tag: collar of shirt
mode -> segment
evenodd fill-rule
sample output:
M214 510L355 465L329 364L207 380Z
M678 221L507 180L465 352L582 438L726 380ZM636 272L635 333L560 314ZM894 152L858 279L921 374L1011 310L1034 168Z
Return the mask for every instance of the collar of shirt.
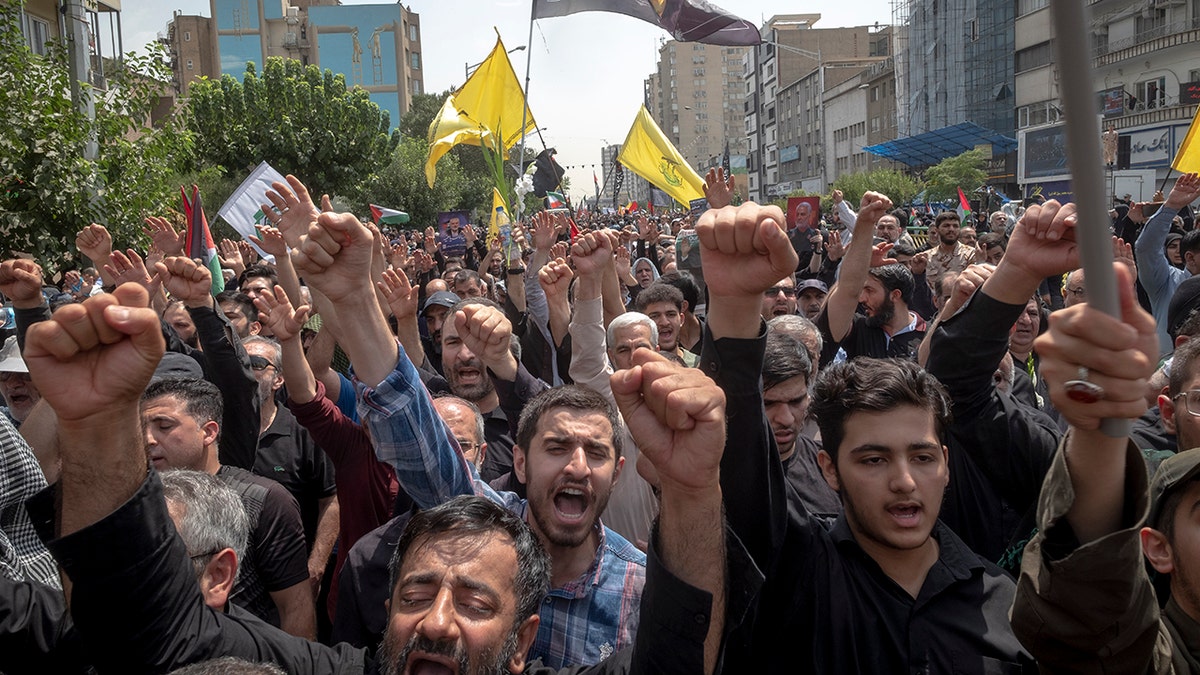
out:
M598 537L598 541L593 561L587 570L579 577L558 588L551 589L550 595L574 598L582 598L587 596L591 587L598 585L601 579L601 566L606 548L606 536L604 527L598 519L594 527Z

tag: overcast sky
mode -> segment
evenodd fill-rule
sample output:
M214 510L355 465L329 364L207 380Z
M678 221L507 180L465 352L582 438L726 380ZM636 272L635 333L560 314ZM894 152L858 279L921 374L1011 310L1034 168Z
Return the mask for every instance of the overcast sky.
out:
M532 57L529 103L548 145L557 148L560 165L580 167L569 171L575 198L592 194L592 164L601 182L600 153L602 145L622 142L643 99L643 81L655 69L657 49L668 34L652 25L623 15L600 12L590 12L539 21L534 24L532 48L511 56L519 77L524 77L527 56ZM496 27L508 48L528 44L530 0L413 0L406 5L421 16L425 92L436 93L462 84L465 65L483 60L494 45ZM776 14L820 12L819 29L891 22L890 3L886 0L846 0L836 3L804 4L782 0L712 0L717 4L759 24ZM211 17L208 0L125 0L121 17L126 48L132 50L155 40L165 30L174 10ZM343 4L369 4L355 0L343 0Z

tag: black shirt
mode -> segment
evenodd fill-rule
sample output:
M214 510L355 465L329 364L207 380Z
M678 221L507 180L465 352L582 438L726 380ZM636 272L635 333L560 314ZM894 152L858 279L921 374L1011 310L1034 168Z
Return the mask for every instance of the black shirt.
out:
M915 599L888 577L855 541L843 516L832 522L812 516L788 489L762 405L760 375L766 339L765 326L756 340L714 339L706 329L700 367L721 385L727 397L728 440L721 466L721 480L729 523L767 577L753 612L728 640L727 663L737 664L737 673L950 673L1033 672L1033 662L1014 637L1007 616L1016 587L1003 571L975 555L944 524L936 523L931 534L939 543L939 556Z
M258 449L253 469L253 473L279 483L294 497L299 506L308 550L312 549L318 522L320 500L334 496L337 492L333 464L304 427L298 424L288 407L278 406L274 420L258 440Z
M827 308L823 306L815 322L822 335L823 347L819 363L823 367L832 361L840 346L845 351L848 359L863 356L875 358L906 358L915 360L918 348L925 335L926 326L924 320L918 316L914 329L890 336L882 327L871 325L867 316L855 314L849 331L840 342L834 340L830 329Z
M87 528L54 540L54 495L47 488L28 504L43 539L73 581L72 612L84 651L101 672L169 672L176 667L229 655L255 662L275 662L288 673L353 674L380 672L365 651L343 643L330 647L290 635L253 619L219 613L204 605L186 550L169 517L157 472L151 472L136 493L117 510ZM593 675L637 672L667 675L701 672L712 596L677 579L661 565L653 543L647 557L647 581L642 598L641 629L635 645L594 666L552 670L534 662L525 669L529 675ZM735 620L743 614L760 578L735 536L726 530L728 580L726 613Z

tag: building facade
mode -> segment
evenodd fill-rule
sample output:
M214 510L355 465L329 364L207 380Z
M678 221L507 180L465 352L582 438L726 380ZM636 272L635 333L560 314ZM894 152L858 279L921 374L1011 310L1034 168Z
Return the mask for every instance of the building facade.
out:
M1109 196L1148 200L1170 172L1170 164L1196 112L1200 94L1200 0L1099 0L1089 3L1093 86L1103 127L1117 132L1117 154L1107 173ZM1049 197L1071 197L1066 157L1058 72L1054 57L1054 34L1048 0L1017 0L1015 69L1016 121L1019 142L1018 181L1027 195L1037 190Z
M361 86L382 109L388 111L393 128L408 109L413 95L424 92L420 16L400 4L341 5L335 0L276 2L265 0L210 0L211 18L179 15L173 19L164 38L170 52L178 94L185 96L192 81L201 76L215 78L228 74L241 80L248 61L260 68L268 57L277 56L290 58L344 75L348 86Z

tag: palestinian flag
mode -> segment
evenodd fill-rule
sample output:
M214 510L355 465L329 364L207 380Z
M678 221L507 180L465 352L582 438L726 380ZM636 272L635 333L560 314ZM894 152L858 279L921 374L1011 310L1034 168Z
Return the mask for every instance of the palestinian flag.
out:
M187 234L185 253L189 258L198 260L209 269L211 276L211 292L214 296L224 291L225 284L215 246L203 209L202 202L198 186L193 184L190 200L185 187L181 186L182 204L186 220Z
M562 193L547 191L545 201L547 210L556 210L567 209L568 205Z
M371 211L373 222L377 225L398 225L407 224L410 219L408 214L404 212L380 206L370 203L369 207Z
M974 224L970 219L972 213L969 202L960 187L958 189L958 194L960 201L960 205L957 211L960 218L961 223L963 226Z

